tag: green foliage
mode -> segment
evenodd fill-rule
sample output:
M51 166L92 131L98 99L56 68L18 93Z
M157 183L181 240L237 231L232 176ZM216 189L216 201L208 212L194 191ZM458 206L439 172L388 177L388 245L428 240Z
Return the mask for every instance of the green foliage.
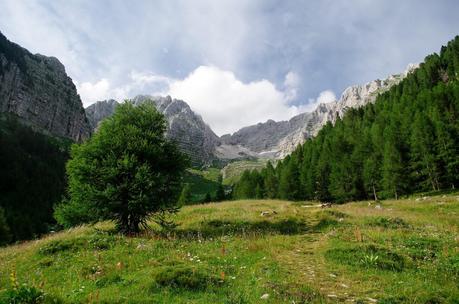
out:
M198 203L202 203L207 193L215 195L220 183L219 182L220 171L216 168L204 168L202 169L187 169L184 176L184 183L188 184L190 185L191 199L186 203L191 204Z
M212 198L210 193L206 193L206 195L203 201L204 203L208 203L212 201Z
M0 209L0 246L7 244L10 242L12 237L11 234L9 227L7 223L4 211L1 207Z
M221 280L217 276L213 275L209 269L205 269L201 267L194 267L183 265L177 265L175 266L167 266L163 267L155 274L154 279L155 284L154 284L153 288L158 287L168 287L180 289L185 289L195 291L202 291L221 284Z
M39 304L44 303L44 294L42 290L30 286L24 285L7 291L6 299L7 303L14 304Z
M191 202L192 197L191 188L189 184L185 184L183 188L182 189L178 202L179 206L182 206L190 202Z
M311 200L342 202L365 199L396 198L416 192L456 189L459 184L459 111L459 35L440 50L440 54L429 55L417 70L411 73L398 84L377 96L376 101L361 108L348 110L343 118L337 118L335 124L327 123L315 138L308 140L290 155L278 163L275 169L269 165L259 173L246 171L235 185L235 198L259 198L261 193L263 198L281 198L291 200Z
M216 193L215 197L215 201L222 201L226 199L225 191L224 187L222 183L222 178L223 177L219 176L219 184Z
M163 115L158 112L152 102L147 102L136 107L128 101L118 107L113 115L102 123L98 131L89 140L82 144L72 146L71 158L67 164L67 173L69 181L69 205L58 208L56 214L60 223L66 225L70 223L75 224L75 219L87 222L88 218L81 218L80 215L90 215L90 220L95 221L103 219L114 221L121 232L128 233L138 233L141 226L146 226L146 221L149 215L176 211L176 206L181 187L181 176L186 164L185 159L174 144L166 139L164 135L166 124ZM73 215L80 207L86 211L82 214Z
M66 184L65 173L65 163L68 158L69 141L43 135L20 123L14 116L6 115L0 115L0 209L4 209L0 217L0 242L29 239L41 234L48 232L55 222L52 216L54 204L60 200L65 191Z

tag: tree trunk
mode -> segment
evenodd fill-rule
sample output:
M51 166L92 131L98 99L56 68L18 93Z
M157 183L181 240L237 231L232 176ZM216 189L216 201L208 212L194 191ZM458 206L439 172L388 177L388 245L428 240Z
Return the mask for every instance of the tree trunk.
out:
M378 200L375 188L374 183L372 186L374 198L375 201L379 201Z

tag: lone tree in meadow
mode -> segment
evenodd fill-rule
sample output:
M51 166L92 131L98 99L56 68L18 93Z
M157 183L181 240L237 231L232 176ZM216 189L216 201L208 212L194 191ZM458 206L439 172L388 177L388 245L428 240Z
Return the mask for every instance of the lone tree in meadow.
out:
M71 157L67 164L67 172L69 184L69 201L59 206L55 213L57 220L66 227L84 222L102 220L111 220L115 222L119 231L128 234L139 232L141 228L147 226L147 220L151 215L163 222L165 213L178 211L177 203L181 188L181 177L187 163L185 158L174 144L165 138L166 122L164 116L155 109L153 102L147 102L135 107L131 102L127 101L116 108L114 115L102 122L97 132L86 143L72 146Z

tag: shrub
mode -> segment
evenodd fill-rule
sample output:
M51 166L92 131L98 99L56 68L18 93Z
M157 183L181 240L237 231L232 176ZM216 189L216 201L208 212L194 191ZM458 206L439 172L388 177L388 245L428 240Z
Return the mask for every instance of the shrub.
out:
M44 292L34 287L30 287L26 285L21 286L7 291L7 302L13 304L36 304L44 302Z

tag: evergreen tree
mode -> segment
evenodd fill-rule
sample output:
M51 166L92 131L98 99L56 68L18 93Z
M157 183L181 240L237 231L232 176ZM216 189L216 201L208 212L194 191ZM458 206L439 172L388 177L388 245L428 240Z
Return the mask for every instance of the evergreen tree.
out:
M271 199L276 198L278 193L278 181L275 170L271 162L272 161L268 161L265 172L264 183L265 192L266 198Z
M12 240L12 236L10 231L4 211L1 207L0 210L0 246L6 245L7 244Z
M225 192L223 184L222 185L223 180L221 175L219 175L218 182L218 187L216 193L215 201L221 201L225 200Z
M146 102L138 106L126 102L117 107L114 115L103 121L97 132L86 142L72 147L71 159L67 164L67 171L69 182L70 210L78 210L83 206L95 222L100 219L114 221L121 232L129 234L139 232L141 226L145 226L148 217L154 215L160 223L165 223L164 214L177 211L177 203L181 187L181 179L186 163L184 158L176 146L165 138L166 122L164 116L156 110L153 102ZM64 218L64 224L68 224Z
M179 206L182 206L188 204L186 203L190 203L192 198L191 187L189 184L185 184L183 188L182 189L178 202Z

